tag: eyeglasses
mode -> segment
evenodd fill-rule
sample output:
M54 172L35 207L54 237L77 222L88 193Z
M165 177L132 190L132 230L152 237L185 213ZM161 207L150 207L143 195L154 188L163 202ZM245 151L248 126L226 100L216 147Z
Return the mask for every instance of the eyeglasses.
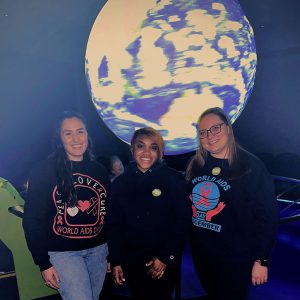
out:
M223 123L225 122L218 124L212 126L208 129L199 130L199 135L200 139L203 139L208 137L208 132L210 132L213 136L221 132L222 126L222 125L226 123Z

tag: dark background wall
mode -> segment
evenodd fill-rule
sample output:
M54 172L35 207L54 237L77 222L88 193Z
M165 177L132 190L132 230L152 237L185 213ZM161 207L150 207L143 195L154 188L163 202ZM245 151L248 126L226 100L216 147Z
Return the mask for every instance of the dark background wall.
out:
M300 19L297 15L300 8L300 2L296 0L289 0L285 1L277 0L242 0L240 2L254 30L256 41L258 61L256 80L251 98L246 108L237 121L235 125L236 132L240 141L251 150L255 152L270 152L275 154L289 152L300 154L300 140L298 137L298 131L300 128L300 104L299 100L300 92Z
M78 110L87 116L90 130L94 142L97 155L119 154L126 161L129 157L128 147L111 133L100 120L92 103L86 85L84 69L85 50L89 34L94 21L105 1L101 0L42 0L0 0L0 175L18 186L26 176L34 163L46 157L50 151L52 124L57 114L64 110ZM300 74L300 19L298 15L300 8L300 0L241 0L240 2L254 30L257 46L258 62L255 86L251 97L244 111L234 125L236 135L241 144L250 151L256 153L269 153L275 155L288 152L300 155L300 139L297 132L300 127ZM169 163L182 168L189 155L166 158Z

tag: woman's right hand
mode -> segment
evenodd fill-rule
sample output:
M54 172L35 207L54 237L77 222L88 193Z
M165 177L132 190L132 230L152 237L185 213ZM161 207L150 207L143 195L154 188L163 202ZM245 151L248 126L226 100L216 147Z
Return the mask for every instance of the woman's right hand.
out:
M41 272L41 273L46 285L54 289L59 289L59 285L60 279L58 274L53 266L48 269Z
M118 266L113 267L113 270L112 270L114 282L118 285L124 285L122 284L126 281L125 280L122 268L120 265Z
M150 261L146 263L146 266L151 268L150 269L147 273L149 275L153 278L155 278L160 279L164 274L166 267L167 266L156 257L153 257Z

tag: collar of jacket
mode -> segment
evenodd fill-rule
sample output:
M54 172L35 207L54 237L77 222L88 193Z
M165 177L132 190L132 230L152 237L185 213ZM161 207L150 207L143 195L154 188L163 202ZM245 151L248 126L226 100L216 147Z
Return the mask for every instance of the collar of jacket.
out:
M138 169L137 164L137 163L133 161L129 163L126 169L128 173L143 174L151 173L156 170L162 167L163 163L158 161L154 163L152 167L145 172L142 172Z

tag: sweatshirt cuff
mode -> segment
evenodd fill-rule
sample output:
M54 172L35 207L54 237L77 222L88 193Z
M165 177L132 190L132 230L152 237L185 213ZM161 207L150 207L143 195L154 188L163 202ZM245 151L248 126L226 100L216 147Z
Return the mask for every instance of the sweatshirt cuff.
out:
M52 263L51 265L50 261L47 261L47 262L40 264L39 265L40 271L42 272L52 267Z

